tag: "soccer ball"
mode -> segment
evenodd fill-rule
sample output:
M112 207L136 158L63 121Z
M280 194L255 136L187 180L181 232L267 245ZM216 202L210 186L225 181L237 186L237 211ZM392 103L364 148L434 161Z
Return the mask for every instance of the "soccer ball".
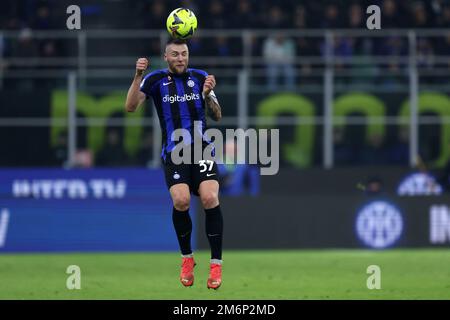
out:
M196 17L192 11L188 9L184 8L177 8L170 13L167 19L166 23L167 29L170 35L174 38L183 39L187 39L193 36L194 33L197 28L197 21Z

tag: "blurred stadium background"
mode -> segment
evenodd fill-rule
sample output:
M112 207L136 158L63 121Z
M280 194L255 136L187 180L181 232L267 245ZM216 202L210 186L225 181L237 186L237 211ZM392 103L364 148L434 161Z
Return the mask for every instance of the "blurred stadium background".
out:
M280 128L280 172L274 176L259 176L257 166L221 166L221 201L225 214L225 255L224 288L215 298L449 298L450 274L440 268L449 262L450 219L450 2L445 0L413 1L260 1L242 0L182 1L138 0L76 1L82 10L81 30L66 30L68 0L3 0L0 12L0 280L0 298L210 298L201 289L184 292L178 286L177 244L170 216L171 205L160 168L160 132L151 101L137 114L124 113L124 100L133 76L136 57L149 57L152 69L165 67L161 52L168 37L164 22L169 12L180 6L191 8L199 20L199 30L190 41L190 65L215 75L224 118L212 128ZM392 273L385 276L392 289L375 294L365 287L367 265L384 263ZM65 290L65 267L78 263L88 275L87 290L74 294ZM206 265L207 257L201 206L194 200L191 210L195 223L195 245ZM375 4L381 7L381 30L366 29L366 7ZM100 252L139 252L143 254L104 255ZM229 145L226 153L231 155L234 147Z

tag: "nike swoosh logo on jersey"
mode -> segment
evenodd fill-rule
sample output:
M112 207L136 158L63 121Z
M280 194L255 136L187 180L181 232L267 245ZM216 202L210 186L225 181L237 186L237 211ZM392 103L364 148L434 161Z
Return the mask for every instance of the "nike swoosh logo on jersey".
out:
M163 86L166 86L172 83L173 82L169 82L167 83L163 83Z
M213 174L207 174L207 177L217 175L215 173Z

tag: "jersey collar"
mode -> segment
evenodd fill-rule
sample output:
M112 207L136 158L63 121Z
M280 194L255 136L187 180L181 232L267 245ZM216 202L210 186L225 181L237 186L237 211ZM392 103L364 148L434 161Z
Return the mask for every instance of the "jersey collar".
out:
M181 74L175 74L169 71L171 70L167 69L167 73L169 77L174 78L178 78L187 79L190 75L189 69L185 70L187 71Z

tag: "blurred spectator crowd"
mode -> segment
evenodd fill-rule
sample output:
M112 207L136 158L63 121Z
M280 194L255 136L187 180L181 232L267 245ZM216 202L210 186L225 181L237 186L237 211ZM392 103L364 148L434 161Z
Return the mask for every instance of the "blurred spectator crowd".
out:
M197 14L200 30L222 30L267 29L278 30L276 35L272 33L251 40L251 55L262 59L252 61L256 67L265 68L266 84L268 91L278 91L282 82L285 89L292 90L302 75L308 76L314 66L303 57L323 57L330 53L337 58L334 65L338 69L345 69L349 60L358 56L361 67L352 69L358 75L378 76L382 85L397 84L399 77L395 74L402 72L401 65L409 60L400 58L409 54L409 45L407 37L394 35L370 38L347 36L334 36L330 47L326 46L324 37L296 37L283 35L283 29L366 29L367 6L375 4L381 7L381 29L416 29L439 28L449 29L448 33L438 37L418 37L416 45L418 68L432 69L437 66L450 67L449 62L436 62L435 56L450 56L450 0L417 0L411 1L389 0L325 0L321 1L311 0L304 1L288 0L275 1L263 0L215 0L204 2L197 0L111 0L95 1L81 0L77 2L82 10L82 30L107 29L143 29L160 30L165 28L165 21L169 12L175 8L182 6L190 8ZM0 15L0 29L20 31L16 40L0 37L0 56L6 58L0 64L0 69L12 70L16 68L43 69L68 68L61 58L77 56L79 49L76 42L61 38L33 38L33 30L62 30L66 28L67 6L73 4L68 0L3 0ZM189 43L192 57L211 56L219 59L206 60L207 65L195 65L200 68L242 68L241 60L235 65L219 58L240 57L245 53L241 37L228 37L218 32L212 37L194 37ZM160 56L160 38L154 38L125 46L121 45L122 38L115 42L90 41L88 55L119 57L141 55ZM390 74L378 74L371 56L392 56L384 63Z
M280 1L262 0L216 0L208 1L206 6L199 2L191 1L180 1L185 6L192 8L198 14L202 28L229 28L234 29L257 28L272 29L319 28L365 28L366 7L375 4L380 6L382 15L382 28L450 28L450 3L446 0L407 1L395 0L371 0L353 1L349 0L317 1L311 0L307 1L285 0ZM142 27L158 28L165 20L168 11L181 3L177 1L160 1L140 1Z
M321 1L311 0L304 1L290 0L215 0L204 2L197 0L109 0L95 1L81 0L77 2L82 11L82 30L103 29L145 29L160 30L165 28L165 21L169 12L178 7L183 6L193 9L197 16L200 30L229 29L340 29L366 29L367 7L374 4L379 5L381 9L381 29L406 29L450 28L450 0L414 0L410 1L390 0L325 0ZM32 30L65 30L67 17L66 8L73 3L68 0L2 0L2 10L0 10L0 30L10 30L21 31L18 41L10 43L0 36L0 55L4 57L24 58L37 56L46 58L71 56L76 52L76 48L72 48L59 39L44 39L39 41L32 37ZM258 39L252 48L252 54L274 60L279 60L280 55L292 60L296 56L323 56L327 52L323 39L300 37L293 39L276 36L269 39ZM335 37L332 50L335 56L347 58L360 54L405 56L408 52L407 39L394 36L383 38L376 42L353 37ZM223 57L232 56L239 56L243 54L242 41L238 38L233 39L223 36L218 32L214 39L194 37L190 42L192 55ZM448 35L440 38L422 38L417 41L418 63L425 67L433 64L432 55L450 55L450 31ZM142 51L150 55L158 55L160 51L159 39L155 39L151 44ZM288 88L292 86L293 78L292 71L283 66ZM30 60L28 67L36 66L37 61ZM272 68L268 73L274 75L278 71ZM273 83L268 83L270 88L275 89ZM92 52L96 52L95 45Z
M97 20L102 20L102 26L108 28L155 28L160 29L165 26L165 19L170 11L181 6L193 9L199 20L201 28L225 28L229 29L262 28L291 28L360 28L365 27L366 8L370 5L379 5L382 11L382 28L450 28L450 4L448 0L413 0L409 1L393 0L324 0L319 1L311 0L307 1L287 0L276 1L270 0L214 0L206 2L189 0L106 0L92 1L82 0L77 2L82 8L83 14L87 16L97 16ZM2 9L0 13L1 29L15 30L27 27L33 29L63 29L66 15L65 8L72 3L64 0L2 0ZM131 19L113 20L107 18L115 11L121 9L115 13Z

